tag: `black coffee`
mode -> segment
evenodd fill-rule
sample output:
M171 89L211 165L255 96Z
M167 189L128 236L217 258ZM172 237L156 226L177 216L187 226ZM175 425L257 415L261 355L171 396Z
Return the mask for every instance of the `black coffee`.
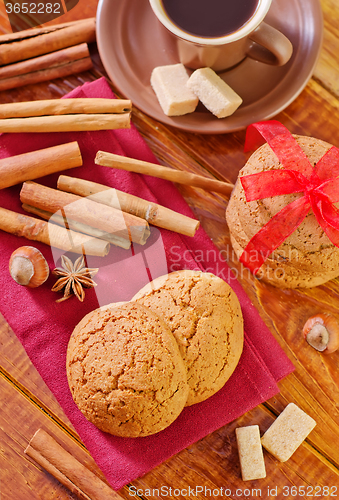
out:
M171 21L184 31L190 34L202 37L218 37L227 35L236 31L240 28L252 17L256 10L260 0L162 0L163 7Z

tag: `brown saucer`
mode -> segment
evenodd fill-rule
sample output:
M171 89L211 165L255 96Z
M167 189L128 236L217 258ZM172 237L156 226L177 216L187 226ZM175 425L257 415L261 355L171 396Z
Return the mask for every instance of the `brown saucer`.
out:
M187 131L206 134L231 132L245 128L250 123L271 118L289 105L303 90L312 74L321 49L323 29L323 19L319 0L273 0L269 14L266 18L267 22L284 33L293 42L294 52L290 62L281 67L275 67L247 59L236 67L220 75L243 99L243 104L232 116L222 119L217 118L200 105L194 113L179 117L169 117L164 114L150 85L150 76L154 67L179 62L175 44L155 16L149 5L148 0L99 0L97 15L97 39L99 52L107 73L119 92L127 98L131 99L134 105L147 114L164 123Z

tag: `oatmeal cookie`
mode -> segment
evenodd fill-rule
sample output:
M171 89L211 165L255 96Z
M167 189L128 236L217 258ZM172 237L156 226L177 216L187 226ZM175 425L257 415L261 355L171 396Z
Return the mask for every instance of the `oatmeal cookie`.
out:
M69 385L74 401L86 418L100 429L111 434L124 437L138 437L157 433L172 423L178 416L186 404L188 393L186 370L176 342L169 328L156 314L136 302L115 304L100 308L86 315L75 328L69 341L67 353L67 374Z
M190 389L186 406L203 401L221 389L236 367L243 349L243 321L240 305L236 296L231 287L220 278L210 273L186 270L175 272L152 281L136 294L132 299L149 308L161 317L169 326L177 342L187 370L187 378Z
M339 275L339 249L333 245L319 224L314 214L310 211L298 228L275 250L261 267L257 277L283 288L313 287L321 284ZM282 169L283 165L279 162L277 157L267 143L253 153L246 164L241 170L230 199L226 212L226 219L230 230L232 246L239 257L253 236L276 214L288 204L301 197L303 193L284 195L247 202L243 188L240 181L240 177L264 171ZM329 149L331 145L318 139L302 136L294 136L296 140L307 156L313 167Z

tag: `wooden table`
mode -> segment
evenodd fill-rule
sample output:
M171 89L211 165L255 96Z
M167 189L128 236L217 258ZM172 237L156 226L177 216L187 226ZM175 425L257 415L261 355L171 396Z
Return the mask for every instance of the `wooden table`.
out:
M301 329L306 319L315 312L326 311L338 314L339 298L339 279L334 280L322 286L304 291L281 290L257 281L246 274L239 278L246 291L275 337L295 365L295 372L278 384L281 392L275 397L186 449L130 485L139 490L142 498L189 498L183 491L188 488L229 489L233 493L223 498L266 498L339 497L339 351L327 357L318 354L301 339ZM0 321L0 390L1 398L0 421L0 500L42 500L74 498L60 483L24 456L23 450L35 431L42 426L96 474L103 477L54 398L31 363L13 332L1 316ZM293 132L318 137L339 147L339 64L339 6L336 0L322 0L325 24L325 33L323 49L312 79L298 98L285 110L276 117ZM136 109L133 116L134 122L162 163L202 174L212 175L222 180L234 182L245 160L243 149L245 132L206 137L179 131L156 122ZM267 479L245 483L241 479L234 430L239 425L259 424L264 431L289 402L295 402L319 423L314 431L288 462L280 463L266 452ZM179 188L220 250L231 248L224 216L227 199L221 196L202 192L191 188ZM57 98L86 81L91 81L105 74L95 47L91 47L95 69L80 75L0 93L0 102L31 100L40 98ZM97 0L80 0L79 4L70 12L55 22L95 16ZM1 32L5 33L11 31L1 3L0 20ZM159 495L155 490L161 486L172 488L172 495ZM196 494L196 498L216 498L218 494L207 491ZM236 270L240 269L233 253L229 251L229 264ZM131 498L131 491L126 487L117 492L122 498Z

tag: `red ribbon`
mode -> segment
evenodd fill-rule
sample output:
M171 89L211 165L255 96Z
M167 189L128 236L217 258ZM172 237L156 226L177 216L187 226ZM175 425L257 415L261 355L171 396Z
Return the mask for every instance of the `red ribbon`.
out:
M245 176L240 178L248 202L269 197L303 192L303 196L290 203L269 220L249 242L239 260L255 274L272 252L282 244L287 237L293 233L302 222L311 208L319 224L330 240L335 246L339 247L339 211L333 204L339 202L339 149L333 146L326 153L318 162L314 168L301 148L288 130L278 120L254 123L248 127L246 136L245 151L252 150L267 142L283 166L285 170L273 170Z

